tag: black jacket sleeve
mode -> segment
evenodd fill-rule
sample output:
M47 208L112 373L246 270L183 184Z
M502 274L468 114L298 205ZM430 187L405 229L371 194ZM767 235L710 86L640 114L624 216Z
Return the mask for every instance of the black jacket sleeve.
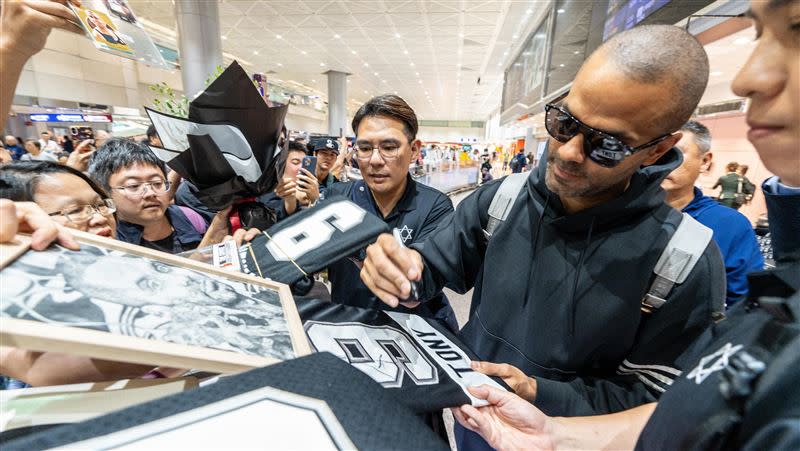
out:
M421 253L425 263L420 296L423 301L429 299L446 286L455 291L462 294L471 289L482 265L487 243L483 230L487 221L489 204L500 185L500 179L484 185L471 194L459 204L454 213L443 219L424 241L410 246Z
M577 415L590 415L616 412L654 401L686 370L689 362L681 358L703 332L707 328L723 315L725 294L725 272L723 260L715 242L711 241L685 283L673 287L665 305L651 313L643 313L634 346L614 374L602 374L595 377L583 377L564 382L555 381L538 378L536 404L545 414L556 408L560 411L569 411Z
M775 194L766 183L761 187L765 195L769 218L769 226L773 248L774 260L781 261L792 259L796 260L800 259L800 236L797 232L800 221L800 194Z

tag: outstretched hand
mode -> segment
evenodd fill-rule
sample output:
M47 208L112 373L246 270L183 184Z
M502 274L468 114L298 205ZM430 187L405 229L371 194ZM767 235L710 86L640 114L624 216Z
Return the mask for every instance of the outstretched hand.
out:
M473 361L471 364L472 369L485 375L499 377L518 395L530 403L534 402L536 395L537 384L535 379L527 376L520 369L508 364L498 364L489 362Z
M506 391L483 385L478 387L468 387L469 391L477 398L486 400L490 405L478 408L468 405L452 409L453 415L460 424L466 428L481 435L489 445L498 450L550 450L555 449L555 441L550 431L550 419L530 403L516 395Z
M0 199L0 244L12 241L17 233L31 233L31 248L35 250L42 250L48 247L51 243L55 242L69 249L78 250L79 245L68 231L63 227L57 224L36 204L29 202L13 202L7 199Z

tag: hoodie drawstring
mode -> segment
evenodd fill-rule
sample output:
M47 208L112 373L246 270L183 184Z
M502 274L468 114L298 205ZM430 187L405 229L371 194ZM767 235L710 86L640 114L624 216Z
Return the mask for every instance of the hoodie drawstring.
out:
M569 332L571 338L574 336L576 312L577 310L577 299L576 295L582 267L584 262L584 258L591 241L594 226L596 217L593 216L588 230L587 235L583 249L581 251L575 273L575 276L572 290L571 303L571 316Z
M532 237L532 258L529 267L528 282L526 285L525 296L523 300L523 307L527 306L530 291L533 284L534 270L533 255L538 248L539 240L544 216L549 204L550 197L550 193L548 192L545 198L544 206L539 216L536 229ZM528 208L532 208L530 215L532 216L535 209L535 204L532 200L534 196L529 196L528 200L530 204Z

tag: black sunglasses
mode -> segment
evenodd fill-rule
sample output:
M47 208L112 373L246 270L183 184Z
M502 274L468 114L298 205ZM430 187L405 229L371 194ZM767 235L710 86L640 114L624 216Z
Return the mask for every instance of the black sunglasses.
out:
M564 144L580 133L583 137L583 152L591 160L604 167L615 167L626 157L636 152L656 145L672 135L668 133L637 147L631 147L622 142L619 138L602 131L595 129L584 124L562 108L553 104L546 104L545 109L545 126L548 133L556 140Z

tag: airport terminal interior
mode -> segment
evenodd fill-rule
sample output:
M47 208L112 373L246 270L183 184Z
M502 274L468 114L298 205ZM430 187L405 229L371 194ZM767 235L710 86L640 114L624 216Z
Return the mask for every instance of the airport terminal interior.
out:
M4 449L215 448L242 449L796 449L800 444L800 390L789 381L798 376L798 295L800 159L800 0L4 0L0 3L3 129L0 153L0 386L0 444ZM689 398L705 406L685 415Z

